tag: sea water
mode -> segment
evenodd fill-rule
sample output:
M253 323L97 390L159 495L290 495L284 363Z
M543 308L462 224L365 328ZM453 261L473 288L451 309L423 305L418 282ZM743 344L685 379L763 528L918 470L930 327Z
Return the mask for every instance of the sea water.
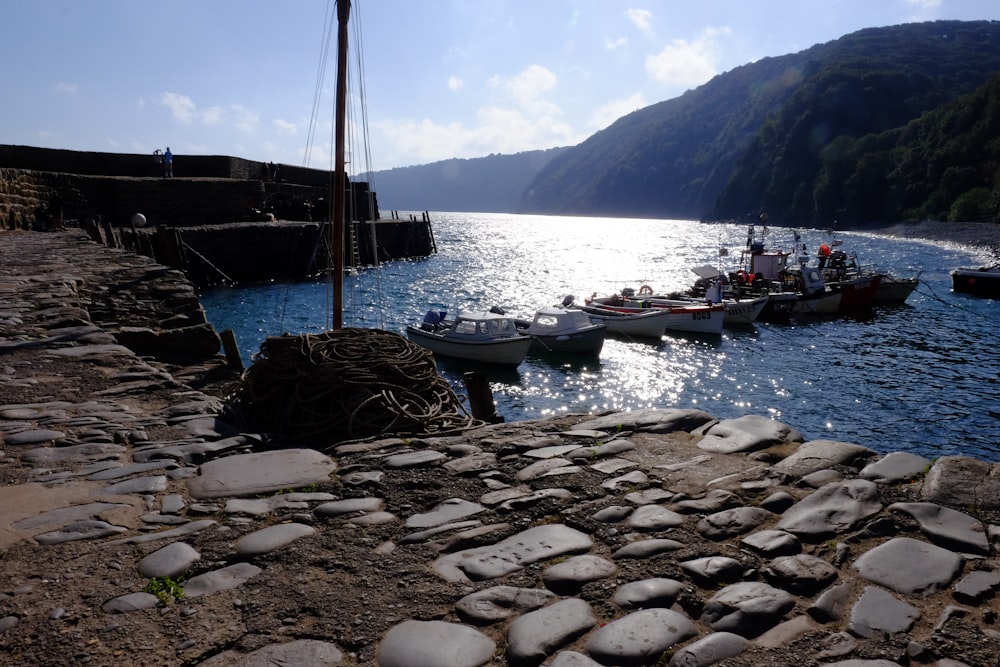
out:
M919 273L921 284L903 306L878 307L865 316L806 319L783 325L762 323L726 330L720 338L668 334L657 344L609 337L598 360L530 354L516 370L486 370L500 416L511 422L565 413L593 413L650 408L699 408L720 419L753 414L779 420L802 431L807 440L823 438L857 443L881 452L904 450L930 458L960 454L1000 462L1000 343L1000 303L951 292L950 271L959 266L976 266L993 261L980 249L953 244L888 238L862 233L801 230L801 241L813 256L820 243L837 239L862 262L907 278ZM422 260L393 262L345 278L343 326L376 327L403 333L407 324L418 324L427 310L484 310L496 305L515 316L530 318L536 308L561 302L567 294L578 299L648 285L660 293L689 287L696 277L691 267L707 264L731 271L748 241L746 225L710 225L689 221L462 213L432 215L437 254ZM329 326L331 297L328 282L208 289L200 298L216 330L232 329L248 366L267 335L320 332ZM768 249L794 249L793 230L758 226ZM437 368L462 397L465 365L440 359Z

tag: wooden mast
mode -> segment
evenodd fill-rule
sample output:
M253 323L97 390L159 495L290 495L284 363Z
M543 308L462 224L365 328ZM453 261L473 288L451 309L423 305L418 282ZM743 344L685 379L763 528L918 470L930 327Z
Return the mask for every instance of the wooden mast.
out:
M331 240L333 272L333 300L332 329L341 329L343 325L344 246L345 226L345 200L346 184L345 161L345 142L347 78L348 24L351 5L350 0L337 0L338 22L338 49L335 112L335 167L333 177L333 209L331 213Z

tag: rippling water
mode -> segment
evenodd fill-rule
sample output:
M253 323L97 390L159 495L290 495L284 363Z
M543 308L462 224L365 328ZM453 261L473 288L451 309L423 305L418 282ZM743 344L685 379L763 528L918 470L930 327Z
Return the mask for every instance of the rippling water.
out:
M759 413L800 429L808 439L827 438L859 443L879 451L907 450L929 457L963 454L1000 462L1000 348L997 337L1000 303L951 293L950 272L955 267L988 263L989 258L972 248L844 232L837 235L862 261L907 277L921 271L922 284L904 306L876 309L870 318L799 321L789 325L763 324L726 331L720 341L669 335L658 345L609 338L598 362L530 356L514 371L489 372L498 412L510 422L560 413L668 407L700 408L721 419ZM746 242L746 227L679 221L448 213L433 216L438 254L424 260L394 263L346 279L344 326L379 327L403 333L406 325L420 321L426 309L486 309L495 304L516 315L530 316L537 307L559 302L566 293L582 297L647 284L662 292L691 285L693 265L718 264L718 247L727 246L735 260ZM328 287L319 283L210 290L201 299L216 329L233 329L247 364L266 335L322 331L329 320ZM462 396L461 372L467 369L441 360L438 368ZM773 228L767 234L768 248L792 247L791 231ZM802 239L812 252L829 236L823 231L805 230Z

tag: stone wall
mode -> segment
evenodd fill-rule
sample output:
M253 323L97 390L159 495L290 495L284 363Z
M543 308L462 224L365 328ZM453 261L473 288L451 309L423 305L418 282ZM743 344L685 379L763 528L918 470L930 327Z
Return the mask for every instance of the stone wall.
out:
M184 227L261 220L270 212L278 219L307 221L329 218L331 177L327 171L278 164L277 179L269 181L265 163L223 156L174 156L174 179L161 178L151 156L70 151L0 145L0 228L48 229L53 212L48 209L58 200L64 219L71 221L99 220L117 226L127 226L135 213L143 213L148 224ZM354 219L379 218L378 206L373 192L369 201L367 183L353 183L354 202L347 202Z

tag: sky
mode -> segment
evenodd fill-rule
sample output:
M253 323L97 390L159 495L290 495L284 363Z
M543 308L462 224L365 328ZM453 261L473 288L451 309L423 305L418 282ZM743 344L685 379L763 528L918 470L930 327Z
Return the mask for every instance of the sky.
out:
M864 28L933 20L1000 20L998 0L368 0L353 0L351 33L349 173L574 145L634 110L678 96L726 71L767 57L791 54ZM185 155L224 155L319 168L330 168L336 42L327 40L329 19L335 22L335 0L1 0L0 47L5 62L0 71L0 144L138 154L171 147L179 177Z

